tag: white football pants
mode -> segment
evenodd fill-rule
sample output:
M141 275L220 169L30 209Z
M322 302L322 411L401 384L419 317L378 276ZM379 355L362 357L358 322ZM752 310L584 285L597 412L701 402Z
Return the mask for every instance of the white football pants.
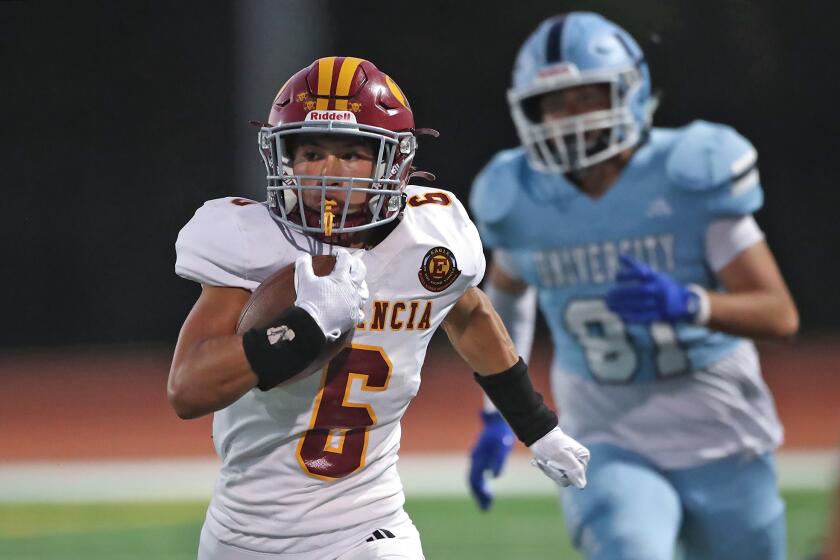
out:
M387 528L371 528L368 535L348 541L337 542L328 557L323 549L310 554L275 554L249 550L221 542L204 526L201 533L197 560L326 560L330 558L337 560L425 560L418 531L409 518L405 515L405 520L396 524L388 524Z

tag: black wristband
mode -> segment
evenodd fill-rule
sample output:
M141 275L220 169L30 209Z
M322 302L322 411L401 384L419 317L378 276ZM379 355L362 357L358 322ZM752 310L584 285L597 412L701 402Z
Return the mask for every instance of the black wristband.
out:
M558 422L557 414L546 406L541 395L534 390L528 375L527 366L520 356L519 361L509 369L499 374L483 376L475 373L475 379L511 427L518 438L528 447L556 427Z
M261 390L266 391L299 373L312 363L324 351L326 344L326 338L315 320L304 310L295 305L276 318L269 327L249 330L243 336L243 348L248 361L259 380L257 386Z

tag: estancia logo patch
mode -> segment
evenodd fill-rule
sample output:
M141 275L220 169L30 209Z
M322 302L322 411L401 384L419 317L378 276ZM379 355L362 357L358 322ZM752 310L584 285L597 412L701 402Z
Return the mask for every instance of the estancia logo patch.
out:
M423 258L418 275L419 281L424 288L432 292L439 292L449 287L460 276L461 272L457 267L457 263L454 254L446 247L439 246L428 251Z

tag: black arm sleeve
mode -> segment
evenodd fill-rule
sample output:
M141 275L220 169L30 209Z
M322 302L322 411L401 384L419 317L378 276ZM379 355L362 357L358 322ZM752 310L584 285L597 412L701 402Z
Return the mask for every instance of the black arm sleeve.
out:
M527 366L520 356L519 361L509 369L499 374L482 376L477 373L474 374L476 380L522 442L528 447L556 427L558 422L557 414L546 406L541 395L534 390L528 375Z
M248 361L259 380L257 387L265 392L302 371L308 366L326 349L326 338L315 320L303 309L293 306L278 317L269 327L249 330L243 336L243 348Z

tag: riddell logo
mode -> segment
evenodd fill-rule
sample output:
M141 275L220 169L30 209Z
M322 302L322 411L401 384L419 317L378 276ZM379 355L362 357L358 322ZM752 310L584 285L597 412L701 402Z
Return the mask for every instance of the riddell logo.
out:
M569 75L576 76L579 74L577 66L574 63L562 62L555 65L542 69L537 73L541 77L545 77L568 74Z
M314 110L307 113L305 120L308 121L343 121L356 123L357 122L354 114L350 111L320 110Z

